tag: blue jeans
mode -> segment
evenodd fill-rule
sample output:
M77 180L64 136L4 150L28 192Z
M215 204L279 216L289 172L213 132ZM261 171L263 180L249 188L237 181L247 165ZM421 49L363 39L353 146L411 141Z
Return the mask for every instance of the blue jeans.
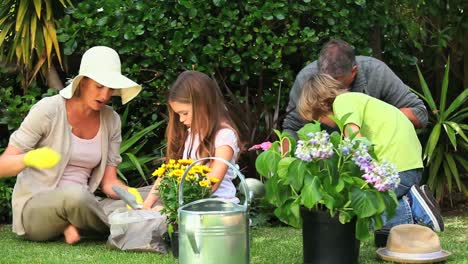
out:
M396 209L396 214L390 219L386 219L385 212L383 216L384 220L384 228L390 228L397 225L404 224L414 224L413 217L410 205L408 199L407 194L413 185L419 184L422 176L422 169L414 169L400 172L399 171L400 181L399 186L395 189L395 193L398 199L399 204Z

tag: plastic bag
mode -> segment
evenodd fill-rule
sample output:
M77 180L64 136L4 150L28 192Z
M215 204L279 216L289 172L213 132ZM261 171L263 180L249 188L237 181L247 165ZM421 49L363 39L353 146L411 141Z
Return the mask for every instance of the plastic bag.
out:
M166 216L155 210L129 210L126 208L119 208L109 215L110 233L108 240L108 245L115 248L126 251L139 251L150 252L167 253L167 246L163 239L163 234L167 231Z

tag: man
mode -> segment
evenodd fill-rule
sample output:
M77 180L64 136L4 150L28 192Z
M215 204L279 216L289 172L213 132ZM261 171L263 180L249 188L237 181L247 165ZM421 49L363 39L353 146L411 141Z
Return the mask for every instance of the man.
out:
M283 122L283 130L288 132L295 136L297 131L307 122L299 116L296 108L303 85L311 76L317 73L325 73L330 75L345 85L353 92L360 92L364 93L393 105L401 110L413 124L417 128L425 127L428 121L427 111L422 100L409 90L408 86L404 84L386 64L379 60L371 57L363 56L355 56L353 48L346 42L342 40L331 40L325 44L320 53L318 61L314 61L301 70L297 76L294 84L290 93L289 103L287 109L287 114Z

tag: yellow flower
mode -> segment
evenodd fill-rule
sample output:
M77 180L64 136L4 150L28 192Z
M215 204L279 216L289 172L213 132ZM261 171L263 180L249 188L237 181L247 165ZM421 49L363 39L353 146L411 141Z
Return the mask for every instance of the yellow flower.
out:
M201 168L204 173L208 173L211 172L211 168L204 165L201 167Z
M197 166L195 166L191 168L189 172L189 173L194 174L199 173L200 172L200 168Z
M170 159L169 162L169 164L174 164L177 162L173 159Z
M213 177L209 177L209 179L211 182L212 183L217 183L221 180L219 178Z
M186 165L187 166L193 163L193 160L191 159L180 159L178 162L183 165Z
M202 187L209 187L211 185L210 181L206 180L203 180L199 182L199 185Z
M187 177L188 181L194 181L198 178L194 175L190 175Z
M175 169L169 173L169 176L172 177L181 177L183 175L184 171L180 169Z
M156 177L160 177L165 173L165 169L162 165L161 167L155 170L152 174L152 175Z

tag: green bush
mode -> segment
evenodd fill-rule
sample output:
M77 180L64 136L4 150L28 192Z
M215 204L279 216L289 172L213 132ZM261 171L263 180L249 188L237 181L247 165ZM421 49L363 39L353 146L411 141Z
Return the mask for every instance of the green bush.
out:
M0 223L11 223L12 214L11 207L11 198L15 182L15 178L2 178L4 179L0 179Z
M319 1L180 1L176 3L169 1L97 1L81 1L60 21L57 33L66 55L76 58L92 45L105 45L113 47L121 55L124 73L143 84L144 90L134 104L140 106L130 113L131 118L136 118L143 127L156 122L161 114L165 113L165 100L167 88L180 72L187 69L197 69L215 77L226 95L231 92L230 100L239 106L234 113L240 113L248 145L268 138L273 128L278 128L288 100L289 90L298 71L306 64L315 59L322 44L332 37L340 37L354 44L360 54L370 54L371 50L367 45L366 33L373 25L362 10L376 8L366 6L364 1L329 2ZM161 132L157 143L165 136ZM353 23L356 19L367 23ZM270 113L277 113L274 121Z

